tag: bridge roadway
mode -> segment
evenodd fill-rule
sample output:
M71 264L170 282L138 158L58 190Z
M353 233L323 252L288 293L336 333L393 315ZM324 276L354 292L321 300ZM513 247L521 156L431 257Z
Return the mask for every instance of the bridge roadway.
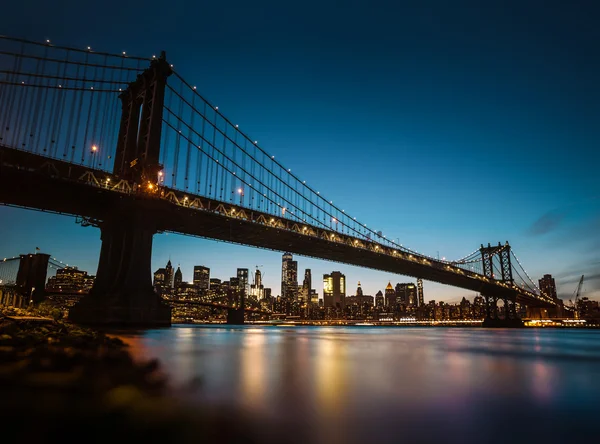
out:
M316 258L420 278L474 291L492 297L519 302L531 307L546 307L554 305L550 299L460 268L448 263L390 248L372 241L309 225L208 198L165 187L151 189L120 180L113 174L15 149L0 144L0 204L8 205L89 218L99 222L110 214L114 215L125 209L135 208L144 214L144 219L152 221L156 230L196 236L279 251L285 251Z

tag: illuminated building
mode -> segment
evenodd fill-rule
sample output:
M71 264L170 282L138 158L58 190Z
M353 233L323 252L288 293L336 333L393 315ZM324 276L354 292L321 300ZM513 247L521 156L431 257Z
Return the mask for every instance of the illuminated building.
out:
M240 292L243 292L243 294L248 294L248 276L249 272L247 268L238 268L237 270L238 288Z
M424 304L424 297L423 280L419 278L418 280L417 278L417 288L418 302L418 306L423 308Z
M338 271L334 271L330 274L324 274L323 277L324 290L323 292L324 306L329 307L344 308L345 302L345 275Z
M210 268L203 266L194 266L193 283L199 290L208 290L210 287Z
M418 299L417 298L417 288L415 284L411 283L398 283L396 286L396 293L397 301L403 304L408 307L416 307Z
M391 284L391 282L388 282L388 284L385 289L385 306L390 308L391 309L395 308L397 298L396 294L396 290L394 290L394 288Z
M375 306L379 309L383 308L384 306L384 298L383 294L380 289L376 294L375 299Z
M76 267L71 267L67 266L58 270L57 271L55 276L49 278L46 286L46 290L49 294L53 292L60 293L88 293L92 287L94 282L94 276L89 276L86 271L80 270Z
M298 286L297 277L297 262L293 260L293 257L291 253L285 253L282 257L282 268L281 291L281 297L286 299L295 300L297 297Z
M262 283L262 275L259 269L257 268L255 272L254 281L254 282L251 286L250 291L250 295L255 297L258 300L263 299L264 287Z

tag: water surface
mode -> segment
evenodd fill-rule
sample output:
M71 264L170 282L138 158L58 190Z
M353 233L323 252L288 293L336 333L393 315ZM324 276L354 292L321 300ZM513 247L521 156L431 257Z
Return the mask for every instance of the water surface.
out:
M169 329L152 330L120 336L131 345L131 350L138 358L158 358L175 386L182 388L200 377L199 390L179 390L176 395L203 406L228 408L260 425L257 433L288 442L342 443L347 442L470 442L491 443L528 441L554 443L597 442L600 407L600 331L535 329L510 330L470 328L278 327L175 326Z

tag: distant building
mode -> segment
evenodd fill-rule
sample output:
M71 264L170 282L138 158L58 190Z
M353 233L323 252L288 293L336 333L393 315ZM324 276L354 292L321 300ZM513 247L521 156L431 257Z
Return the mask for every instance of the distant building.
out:
M247 268L238 268L237 270L238 288L240 292L242 292L247 295L248 293L249 288L248 283L249 283L248 279L249 271Z
M345 301L346 306L356 305L359 306L363 306L368 305L372 307L374 303L374 299L373 296L364 295L360 282L359 281L357 287L355 296L346 296Z
M272 289L270 288L264 288L263 293L263 299L267 299L270 300L272 296Z
M385 289L385 306L391 309L395 307L397 299L396 292L390 281L388 284Z
M557 299L557 293L555 280L551 274L545 274L542 279L539 280L539 287L542 293L546 294L554 299Z
M418 303L417 292L417 286L413 283L398 283L396 286L396 295L398 302L403 304L408 307L416 307Z
M183 278L182 273L179 266L178 267L174 275L174 279L173 283L174 287L176 290L180 288L183 281Z
M423 280L419 278L418 280L417 278L417 286L418 306L423 308L424 304L424 297Z
M194 266L193 283L197 289L201 290L209 290L210 286L210 268L203 266Z
M263 299L264 287L262 283L262 275L261 271L257 268L255 272L254 281L254 282L250 287L250 295L255 297L258 300Z
M375 305L377 309L382 309L384 306L384 298L383 294L380 289L376 294L375 299Z
M170 260L169 260L165 268L165 287L169 289L173 288L174 271Z
M311 303L313 304L317 304L319 303L319 299L317 291L315 289L311 289L311 291L309 297Z
M297 299L298 286L297 271L297 261L294 261L292 253L285 253L282 257L282 268L281 291L281 297L287 299L293 300Z
M323 294L324 306L329 307L344 308L345 304L346 289L345 286L345 275L338 271L334 271L330 274L324 274L323 277L324 290Z
M68 266L57 270L56 275L49 278L45 288L48 293L80 293L84 294L89 292L93 285L94 281L94 276L90 276L86 271L80 270L76 267L70 267Z
M356 293L355 295L359 297L362 296L363 296L363 290L362 290L360 281L359 280L357 288Z
M304 278L302 286L302 293L303 297L306 302L311 302L312 288L312 280L311 269L305 269Z
M216 286L220 286L222 283L221 279L217 278L211 278L210 277L209 282L210 287Z
M155 291L159 294L165 294L170 293L173 287L173 268L170 259L167 264L165 268L160 268L154 272L153 277L153 286Z

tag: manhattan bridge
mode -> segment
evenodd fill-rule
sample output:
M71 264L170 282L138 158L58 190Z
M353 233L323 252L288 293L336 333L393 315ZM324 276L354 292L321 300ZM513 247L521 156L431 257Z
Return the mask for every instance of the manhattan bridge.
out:
M153 291L151 279L152 235L161 232L172 232L281 251L420 278L479 292L485 298L488 319L498 319L498 302L502 300L505 319L516 318L515 304L551 308L558 302L540 291L526 272L507 242L483 245L457 260L441 260L419 253L390 240L319 192L278 161L269 151L231 122L169 63L164 52L147 58L98 52L88 48L72 48L2 36L0 40L0 204L74 216L83 224L100 228L102 243L96 279L92 291L71 309L70 317L77 322L96 324L169 325L170 310Z

